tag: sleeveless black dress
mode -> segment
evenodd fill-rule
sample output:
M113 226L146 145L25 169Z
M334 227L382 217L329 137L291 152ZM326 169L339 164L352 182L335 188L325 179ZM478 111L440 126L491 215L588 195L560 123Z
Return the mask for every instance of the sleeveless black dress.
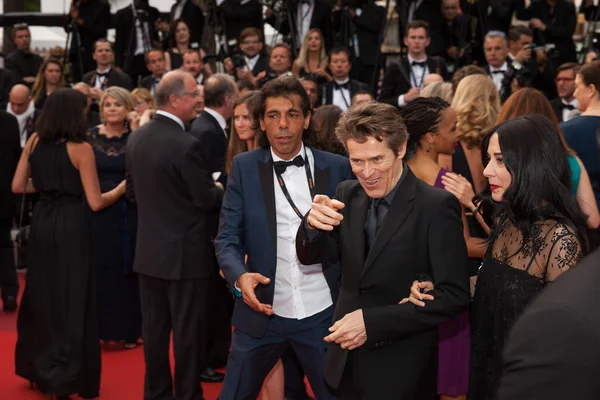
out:
M29 261L25 287L17 322L18 337L15 354L16 374L34 383L43 392L61 396L78 393L82 398L93 398L99 396L101 360L96 313L93 273L90 264L90 239L89 216L79 172L72 164L68 155L66 142L50 143L39 141L30 158L30 169L34 186L41 196L33 211L28 248Z

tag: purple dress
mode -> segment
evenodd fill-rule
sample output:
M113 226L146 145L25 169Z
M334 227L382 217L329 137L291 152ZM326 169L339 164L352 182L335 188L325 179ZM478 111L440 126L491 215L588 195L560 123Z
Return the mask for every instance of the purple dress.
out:
M467 394L469 385L470 357L470 322L469 311L454 319L438 327L439 335L438 386L438 394L452 397L456 397ZM450 171L442 168L439 172L435 182L434 186L438 188L444 189L442 182L442 177Z

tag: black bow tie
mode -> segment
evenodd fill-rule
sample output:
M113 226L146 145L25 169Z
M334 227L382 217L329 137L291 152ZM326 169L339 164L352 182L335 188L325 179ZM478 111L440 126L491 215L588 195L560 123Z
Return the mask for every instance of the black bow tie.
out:
M334 82L335 89L342 90L340 89L345 89L349 90L350 86L350 82L349 81L342 84L343 83L340 83Z
M105 78L109 76L109 72L105 72L103 73L97 72L96 75L98 77L105 77Z
M424 61L421 62L417 61L412 61L411 65L414 66L418 66L422 68L425 68L426 64L426 62Z
M275 162L273 163L276 173L280 175L284 173L286 170L288 166L294 166L301 167L305 165L305 161L301 155L297 155L292 161L281 161Z
M562 109L574 110L575 108L575 106L571 104L567 104L561 103L560 105Z
M504 70L496 70L492 71L492 74L505 74L506 71Z

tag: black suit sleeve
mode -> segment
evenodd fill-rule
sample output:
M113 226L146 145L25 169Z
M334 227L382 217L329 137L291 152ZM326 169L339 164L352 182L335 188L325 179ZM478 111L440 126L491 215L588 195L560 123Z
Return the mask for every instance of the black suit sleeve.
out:
M223 198L223 190L217 188L212 178L207 162L202 153L201 143L195 140L193 145L191 145L186 153L182 162L181 172L184 180L188 185L194 204L198 207L208 212L219 212Z
M378 101L398 107L398 97L408 91L408 84L404 80L399 68L398 64L395 63L388 66L385 72L380 95Z
M443 200L434 206L436 210L431 218L427 243L422 244L427 246L430 267L435 288L431 293L434 297L434 301L427 301L424 307L418 307L410 303L363 309L363 313L367 336L367 346L383 341L394 340L399 340L416 335L436 327L445 322L459 315L466 310L470 301L469 291L468 260L466 245L463 234L463 225L461 217L461 207L457 199L453 196L445 196Z
M532 399L559 400L575 398L582 399L596 399L600 390L600 382L598 378L597 355L600 351L600 343L593 325L576 311L561 305L551 305L540 309L531 309L518 320L509 336L504 355L504 366L503 375L497 396L497 400Z

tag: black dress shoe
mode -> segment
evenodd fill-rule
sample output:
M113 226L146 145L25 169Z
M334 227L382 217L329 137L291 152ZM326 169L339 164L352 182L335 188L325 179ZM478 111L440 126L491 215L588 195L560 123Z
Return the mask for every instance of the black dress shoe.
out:
M17 298L14 296L7 296L3 301L3 308L4 312L13 312L17 310Z
M211 368L207 368L202 372L201 377L201 381L204 382L222 382L224 379L225 375L221 373L217 372Z

